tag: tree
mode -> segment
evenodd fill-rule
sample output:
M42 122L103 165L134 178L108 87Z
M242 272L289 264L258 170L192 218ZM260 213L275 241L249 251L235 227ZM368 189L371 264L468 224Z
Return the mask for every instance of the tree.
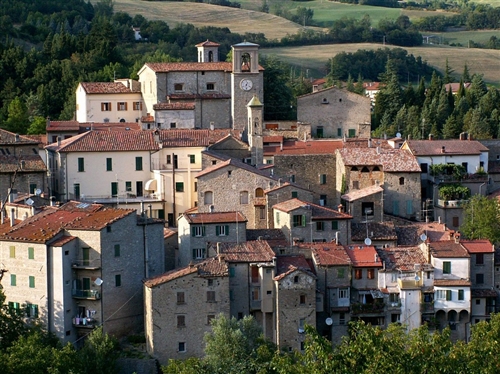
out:
M467 369L472 373L483 374L499 372L500 370L500 362L495 356L497 355L493 352L498 352L500 348L500 341L497 336L500 336L500 313L493 314L489 322L484 321L473 325L472 328L471 339L463 353L467 361Z
M79 352L78 365L82 373L94 373L96 374L117 373L116 361L118 357L118 342L113 338L103 332L102 327L100 327L92 331L92 332L85 341L84 346Z
M31 122L27 131L28 136L29 135L33 135L44 134L46 133L46 122L45 118L41 117L35 117L32 122Z
M6 129L12 132L21 134L25 134L29 124L28 119L28 115L26 107L23 101L17 96L15 99L11 101L8 107L8 117L5 123Z
M23 312L21 309L17 309L5 303L6 298L0 283L0 352L3 351L10 346L22 335L27 331L27 327L24 322L23 317ZM5 269L1 269L0 277L6 273Z
M261 64L265 67L264 74L264 116L266 120L287 119L292 120L296 118L296 114L294 106L294 99L291 88L288 84L290 80L288 73L290 71L290 67L276 58L274 55L261 59Z
M475 195L465 204L464 211L464 222L460 229L461 232L469 239L488 239L494 244L500 243L500 204L496 198L491 199L481 195Z
M446 84L453 82L453 77L451 76L454 71L454 69L450 68L448 61L448 58L446 58L446 61L444 73L443 83Z

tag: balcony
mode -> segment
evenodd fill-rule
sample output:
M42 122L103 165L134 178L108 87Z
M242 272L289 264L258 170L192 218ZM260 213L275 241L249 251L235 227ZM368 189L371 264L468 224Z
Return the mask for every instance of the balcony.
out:
M72 322L73 326L77 328L81 328L92 329L98 326L99 326L99 322L95 319L91 318L83 318L75 317Z
M79 260L75 261L71 264L73 269L90 270L97 270L101 268L101 261L100 259L97 259L93 260Z
M77 299L99 300L101 298L100 293L96 290L87 290L73 289L72 292L72 297L76 299Z
M388 302L387 305L387 309L390 310L394 311L395 310L400 310L401 308L401 301L398 301L394 302Z
M420 288L423 286L423 282L422 277L418 276L414 276L412 277L402 277L398 278L398 285L400 289L415 289Z
M385 303L381 302L376 302L374 303L365 304L359 303L352 303L351 306L351 313L354 315L359 315L378 314L382 314L384 313Z
M421 313L434 313L434 302L422 302L421 305Z
M437 202L436 206L444 208L459 208L463 207L464 204L468 202L468 200L461 199L459 200L448 200L438 199Z

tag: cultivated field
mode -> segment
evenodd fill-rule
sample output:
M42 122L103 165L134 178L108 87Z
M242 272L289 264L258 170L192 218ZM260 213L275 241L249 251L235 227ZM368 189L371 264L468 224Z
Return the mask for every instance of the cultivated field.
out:
M458 77L463 71L464 64L467 63L470 72L484 74L484 80L488 83L496 86L500 85L500 50L472 49L432 45L430 46L407 48L409 54L413 54L415 57L420 56L432 66L443 71L448 57L449 66L456 71L454 75ZM306 69L310 69L307 75L320 77L324 76L328 59L343 51L348 52L355 52L359 49L374 49L383 48L384 46L380 44L373 44L364 43L360 44L343 44L279 48L267 49L261 49L261 54L266 55L275 55L280 59L301 68L306 75Z

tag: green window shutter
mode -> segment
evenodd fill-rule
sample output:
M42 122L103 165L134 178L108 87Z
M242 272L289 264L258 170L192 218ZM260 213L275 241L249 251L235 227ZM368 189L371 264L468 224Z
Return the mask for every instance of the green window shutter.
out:
M26 307L26 311L25 309L26 315L27 317L31 317L31 304L27 304Z
M84 158L78 158L78 171L80 172L84 172L85 168L84 167Z
M33 276L29 276L29 287L31 288L35 288L35 277Z
M305 227L306 225L306 217L307 216L303 215L301 217L301 226Z
M321 174L320 177L320 184L326 184L326 174Z
M193 164L195 163L195 155L189 155L190 159L190 163Z
M338 230L338 221L332 221L332 230Z
M191 228L191 236L194 237L195 235L195 228L193 225Z
M17 285L17 281L16 276L15 274L11 274L11 286L15 286Z
M234 277L235 275L235 269L231 267L230 269L229 267L229 275L230 277Z
M120 257L120 244L115 244L114 247L114 256L116 257Z
M216 228L216 236L220 236L220 226L217 225Z
M447 261L444 261L443 264L443 273L446 274L451 274L451 262Z
M465 290L462 289L458 290L458 300L464 300L464 291Z
M229 235L229 225L225 225L225 235Z
M135 158L136 166L136 170L139 171L143 170L143 164L142 157L137 157Z
M108 171L112 171L112 158L106 158L106 170Z
M337 128L337 136L340 137L342 136L342 129L341 128Z
M32 247L28 247L28 259L34 259L34 248Z
M192 250L192 259L196 259L196 250L194 247Z
M205 226L202 226L202 236L205 236Z
M452 299L452 291L450 290L446 290L446 299L447 301L451 301Z

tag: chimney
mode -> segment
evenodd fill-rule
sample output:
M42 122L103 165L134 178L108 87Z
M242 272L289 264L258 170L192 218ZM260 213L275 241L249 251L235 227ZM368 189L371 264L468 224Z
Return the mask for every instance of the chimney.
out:
M50 117L46 117L46 129L50 127L50 123L51 123Z
M459 140L462 140L463 141L467 139L467 133L465 132L461 132L459 136Z
M338 207L338 211L339 213L343 213L344 212L344 208L342 204L339 204Z
M222 243L218 242L216 244L216 252L217 256L219 256L220 258L221 250L221 244Z
M157 128L153 133L153 135L155 143L160 143L160 140L159 131Z
M372 146L372 139L370 138L368 138L368 148L371 148Z
M210 130L212 130L213 131L215 127L214 124L214 123L212 120L210 123Z
M431 142L433 139L433 134L429 134L429 138L428 138Z
M438 216L438 224L441 224L441 216Z
M458 244L460 240L460 234L461 236L460 232L457 232L454 237L455 240L456 241L454 242Z
M345 133L344 132L343 141L346 142L347 141L347 137Z
M17 190L15 189L9 188L8 193L8 202L10 203L14 203L14 202L17 198Z
M473 136L469 133L467 134L468 138L469 141L473 140Z
M144 201L141 201L140 206L141 212L141 216L144 217L144 211L145 213L144 208Z
M407 139L410 140L411 140L411 136L412 135L408 134Z
M442 146L441 149L441 153L445 153L446 152L445 147L446 146Z
M57 138L57 145L60 146L61 146L61 138L59 135Z
M14 215L15 213L15 209L13 208L11 208L10 222L10 226L13 227L15 224L15 219Z
M338 230L335 234L335 241L338 246L339 244L339 234Z
M380 147L377 147L376 150L377 154L380 154Z

